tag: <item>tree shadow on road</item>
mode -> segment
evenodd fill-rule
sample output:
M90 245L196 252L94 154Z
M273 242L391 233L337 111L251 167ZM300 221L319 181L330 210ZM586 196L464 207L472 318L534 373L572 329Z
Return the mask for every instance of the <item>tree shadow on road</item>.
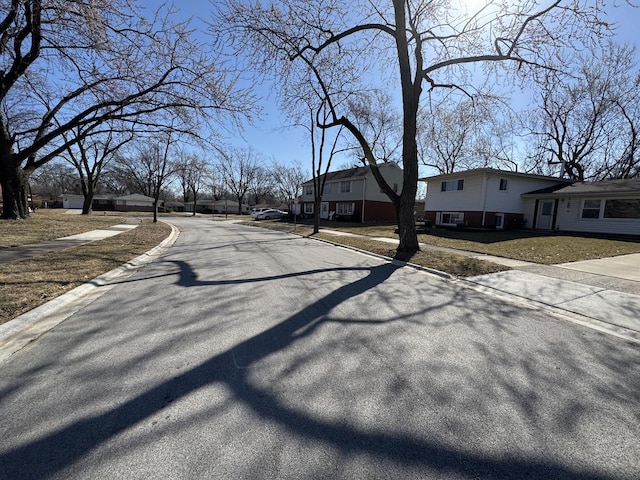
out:
M66 469L99 446L159 412L168 405L208 386L217 384L225 386L234 398L260 418L276 424L297 437L329 445L343 453L364 454L405 467L413 467L440 476L507 479L609 479L607 475L577 469L553 460L533 460L526 457L483 454L473 450L459 448L434 438L412 435L395 429L375 430L363 428L352 422L311 414L304 409L291 406L282 395L256 381L253 370L272 357L286 351L294 344L309 337L329 323L348 324L349 319L331 317L334 309L346 301L382 286L400 267L387 263L371 267L331 268L301 272L289 275L238 280L199 281L195 273L186 262L174 262L179 268L178 285L185 288L238 283L246 283L331 272L358 271L365 275L332 291L283 321L103 413L79 420L43 437L0 454L0 472L4 478L47 478ZM483 352L486 358L496 357L495 362L513 361L513 357L496 347ZM355 337L351 346L344 338L340 347L358 348L358 343ZM395 391L405 388L402 379L392 382ZM313 383L313 389L322 388L320 383L328 377ZM560 354L562 361L571 362ZM425 315L430 307L424 307ZM400 310L397 318L403 318Z

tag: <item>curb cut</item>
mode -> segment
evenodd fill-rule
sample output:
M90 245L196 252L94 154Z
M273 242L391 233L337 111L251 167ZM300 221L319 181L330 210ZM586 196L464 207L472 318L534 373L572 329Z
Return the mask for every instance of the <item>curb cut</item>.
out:
M105 293L112 287L109 283L117 278L132 274L139 268L149 263L159 256L161 252L173 244L179 236L179 230L169 222L162 221L171 227L171 234L155 247L124 264L93 279L88 282L77 287L62 295L11 320L0 326L0 362L4 361L26 345L52 329L81 308L91 303Z

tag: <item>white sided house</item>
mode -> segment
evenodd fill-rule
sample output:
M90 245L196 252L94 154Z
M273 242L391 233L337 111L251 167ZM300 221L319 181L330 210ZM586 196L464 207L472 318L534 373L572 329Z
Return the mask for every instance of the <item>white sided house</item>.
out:
M581 182L530 192L523 195L528 204L536 212L533 217L538 220L532 227L565 231L625 235L640 235L640 179L621 179L596 182Z
M350 169L327 173L319 213L320 219L337 220L346 220L365 223L370 222L397 222L397 215L393 204L386 194L382 192L375 179L369 166L363 166ZM387 182L396 192L400 193L402 188L403 170L394 163L390 162L379 165L379 170ZM303 192L301 198L303 215L310 216L314 214L314 184L312 179L302 183Z
M569 185L571 181L552 177L499 170L490 168L481 168L460 172L440 175L419 179L428 183L425 204L425 219L435 225L444 226L465 226L473 228L492 228L501 229L510 228L535 227L535 201L527 201L522 194L551 187Z

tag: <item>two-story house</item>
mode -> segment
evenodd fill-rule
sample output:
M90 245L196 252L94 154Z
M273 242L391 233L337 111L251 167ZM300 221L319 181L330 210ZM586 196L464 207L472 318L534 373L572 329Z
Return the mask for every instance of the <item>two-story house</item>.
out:
M428 183L425 204L425 219L431 221L434 225L451 226L462 224L470 227L485 228L535 227L544 228L550 229L553 212L552 206L545 204L540 205L525 198L523 194L548 188L557 188L571 184L569 180L552 177L499 170L490 168L480 168L459 172L434 176L419 179Z
M319 213L320 218L329 220L344 219L360 222L394 222L398 219L393 204L386 194L382 192L375 179L369 166L364 166L327 173ZM388 183L399 194L402 188L403 171L394 163L390 162L380 165L379 169L382 175ZM303 211L304 215L314 215L314 183L312 179L302 183L303 190L302 195Z

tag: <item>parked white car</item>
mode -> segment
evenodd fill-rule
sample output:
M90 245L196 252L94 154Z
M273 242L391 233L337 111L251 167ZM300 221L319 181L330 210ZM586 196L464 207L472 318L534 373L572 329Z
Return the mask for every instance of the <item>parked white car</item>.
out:
M258 215L254 218L257 220L263 220L280 219L285 215L283 211L275 209L267 209L257 214Z
M256 219L259 214L266 210L270 210L267 208L257 208L253 207L255 208L251 208L250 214L253 219Z

